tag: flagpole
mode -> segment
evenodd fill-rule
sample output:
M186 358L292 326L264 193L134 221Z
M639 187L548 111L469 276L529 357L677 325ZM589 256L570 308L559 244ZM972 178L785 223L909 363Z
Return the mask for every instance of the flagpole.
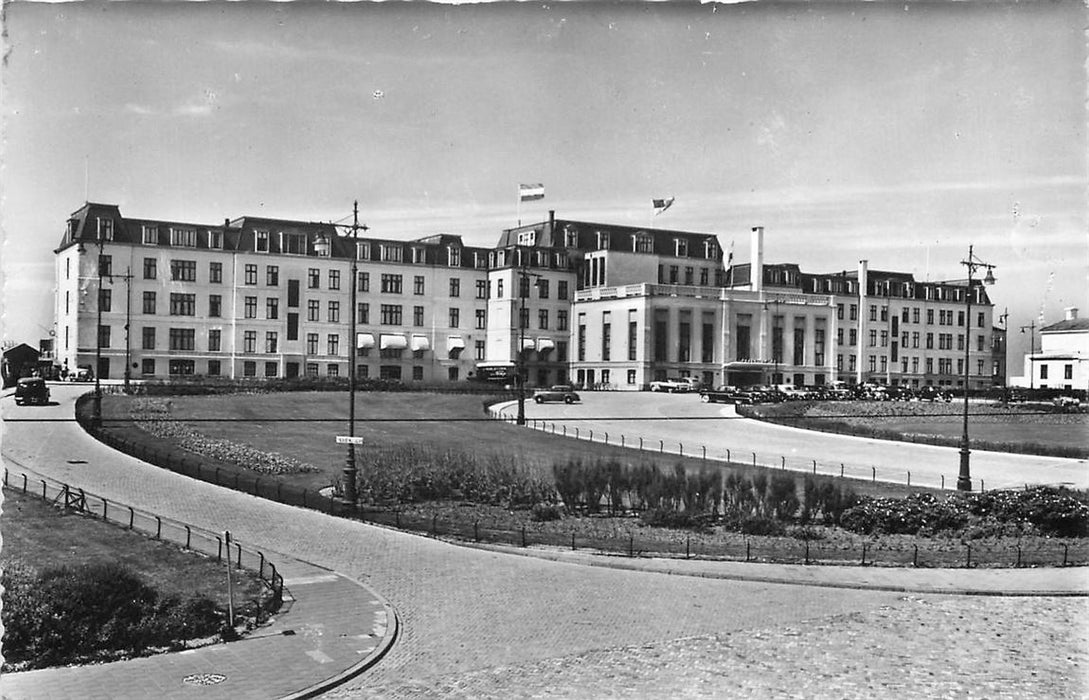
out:
M517 193L517 218L517 226L519 227L521 226L521 222L520 207L522 199L521 186L519 186Z

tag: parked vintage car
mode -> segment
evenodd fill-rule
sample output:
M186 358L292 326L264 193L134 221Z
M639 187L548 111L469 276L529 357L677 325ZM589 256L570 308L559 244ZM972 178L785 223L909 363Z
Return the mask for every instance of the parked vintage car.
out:
M928 385L920 388L913 393L916 400L921 401L936 402L940 401L949 402L952 400L952 394L937 387L932 385Z
M68 382L89 382L94 380L93 372L90 366L79 366L76 370L69 373L68 378Z
M534 393L533 398L534 402L539 404L547 402L562 402L568 404L580 401L579 395L568 385L555 385L548 389L539 389Z
M25 377L18 380L15 393L15 401L17 405L24 405L30 403L35 403L45 405L49 403L50 399L50 392L45 380L40 377Z
M668 379L661 381L654 381L650 383L650 388L651 392L682 393L693 391L693 384L689 381L685 379Z
M728 385L721 385L713 389L704 389L700 391L700 400L704 403L731 403L736 405L741 404L752 404L754 401L753 395L749 392L737 387Z

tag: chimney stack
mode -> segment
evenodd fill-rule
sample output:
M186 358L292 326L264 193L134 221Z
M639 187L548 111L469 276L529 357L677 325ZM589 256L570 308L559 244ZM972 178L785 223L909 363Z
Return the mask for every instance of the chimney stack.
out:
M752 228L751 233L751 261L750 280L753 291L761 291L763 287L763 271L764 257L763 242L764 226L757 226Z
M1065 320L1076 320L1078 317L1078 307L1068 307L1064 309L1064 314Z

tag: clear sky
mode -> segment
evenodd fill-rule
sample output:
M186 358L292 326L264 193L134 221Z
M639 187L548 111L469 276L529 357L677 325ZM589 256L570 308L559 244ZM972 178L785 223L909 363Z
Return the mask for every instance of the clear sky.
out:
M532 4L180 3L7 4L3 89L2 216L5 338L34 345L52 328L52 255L68 216L86 200L119 204L124 215L215 224L243 214L326 221L347 218L355 198L374 237L412 238L442 232L462 234L473 245L493 245L502 229L517 224L517 184L544 182L546 198L521 207L523 221L559 217L714 232L740 263L748 260L749 229L763 224L768 262L796 262L809 272L855 269L863 257L872 268L911 271L920 279L962 279L969 244L996 268L996 315L1008 306L1010 327L1058 320L1067 305L1089 316L1085 10L1080 3L609 4ZM650 199L672 196L674 207L654 218Z

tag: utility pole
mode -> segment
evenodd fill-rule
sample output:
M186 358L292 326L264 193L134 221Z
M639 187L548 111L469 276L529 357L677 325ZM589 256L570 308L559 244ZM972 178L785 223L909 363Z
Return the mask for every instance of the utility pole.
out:
M349 419L348 430L349 440L347 456L343 473L343 498L354 507L358 499L356 458L355 451L355 396L357 349L356 328L358 272L358 253L357 238L359 230L368 231L367 225L360 225L358 219L358 199L353 204L353 221L351 229L352 238L350 276L350 299L348 312L350 320L350 331L348 341Z
M968 277L965 296L966 307L965 330L964 386L963 407L963 431L960 450L960 467L957 482L957 490L971 491L969 435L968 429L969 403L970 359L971 299L973 291L973 275L978 269L986 268L987 272L985 277L981 282L986 285L992 285L996 282L993 273L994 265L983 262L973 255L973 246L970 245L968 257L960 263L966 266L968 271Z
M1035 323L1035 319L1030 324L1021 326L1020 329L1021 334L1025 333L1026 329L1030 330L1029 372L1030 380L1030 391L1034 390L1034 360L1033 356L1035 352L1035 331L1037 327Z

